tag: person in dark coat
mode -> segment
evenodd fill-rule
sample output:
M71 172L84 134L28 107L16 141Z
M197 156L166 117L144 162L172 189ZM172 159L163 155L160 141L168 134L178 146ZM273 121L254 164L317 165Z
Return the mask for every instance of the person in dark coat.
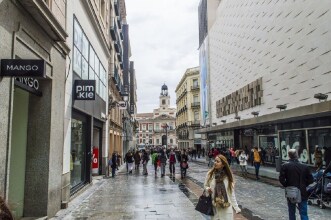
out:
M117 153L114 152L112 155L111 159L110 164L112 171L112 177L115 177L115 173L117 168Z
M324 147L324 159L326 168L325 173L331 172L331 148L329 147Z
M299 212L302 220L308 220L307 208L308 192L306 191L306 187L311 184L314 180L310 170L308 166L299 162L298 159L298 155L296 149L291 149L287 152L290 159L287 163L283 164L281 167L279 178L280 183L285 187L292 186L299 188L301 195L302 201L298 205ZM288 199L288 206L289 220L296 220L296 204L292 203Z
M181 179L185 178L186 176L186 172L188 171L186 171L188 168L188 157L185 149L183 149L180 160L181 175Z

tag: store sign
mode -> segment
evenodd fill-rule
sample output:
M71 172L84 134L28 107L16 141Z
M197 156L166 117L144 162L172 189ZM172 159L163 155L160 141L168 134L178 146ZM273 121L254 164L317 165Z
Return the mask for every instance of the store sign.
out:
M123 101L119 101L118 103L119 109L127 109L127 102Z
M44 60L33 60L13 59L2 59L1 62L1 76L18 77L40 77L44 78L46 77L45 66L46 64Z
M99 148L95 146L94 145L92 152L93 150L92 155L93 155L92 158L92 174L96 174L98 173L99 165Z
M74 99L77 100L95 100L95 95L96 81L94 80L75 80L74 89Z
M18 86L23 89L29 92L38 96L42 96L42 94L40 90L39 91L40 85L40 84L39 80L31 77L16 77L15 80L15 85Z

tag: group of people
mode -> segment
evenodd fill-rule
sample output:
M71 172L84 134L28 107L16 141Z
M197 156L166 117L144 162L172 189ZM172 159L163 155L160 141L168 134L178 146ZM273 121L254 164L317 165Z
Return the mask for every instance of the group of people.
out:
M211 219L224 220L233 219L233 210L237 213L241 212L236 199L234 178L230 168L231 160L222 152L220 152L216 149L212 149L207 155L211 158L208 164L211 168L207 173L204 184L204 192L211 196L214 215ZM285 187L295 187L300 191L301 199L298 203L293 203L289 198L287 200L289 220L296 220L296 209L298 209L302 220L308 220L307 208L308 194L306 190L307 186L313 183L313 177L310 168L306 165L299 162L296 149L289 149L288 154L290 160L281 166L279 177L280 183ZM186 151L182 150L180 154L176 153L173 148L167 152L165 148L152 148L150 154L155 171L155 176L157 176L159 167L161 171L161 177L164 177L167 163L169 161L169 167L170 175L174 175L176 162L180 162L181 178L185 178L188 165L188 156ZM234 151L233 157L238 161L244 175L247 175L247 163L250 156L255 167L256 178L259 179L259 168L263 161L260 148L254 147L251 154L249 155L243 150ZM143 174L148 175L146 165L150 159L147 150L142 150L140 159L132 152L128 152L125 157L128 167L128 172L132 172L133 162L139 161L135 168L139 170L139 164L142 163L144 168Z
M249 159L251 158L252 164L255 168L255 172L256 178L258 181L260 179L259 174L260 167L264 162L262 152L262 150L257 147L255 147L251 150L250 157L248 154L246 150L242 149L234 150L232 147L228 149L221 149L213 148L209 150L208 155L208 167L212 166L212 162L215 160L216 156L220 154L224 156L227 160L228 164L230 165L236 161L239 164L242 171L243 176L246 177L248 173L247 170L247 164Z

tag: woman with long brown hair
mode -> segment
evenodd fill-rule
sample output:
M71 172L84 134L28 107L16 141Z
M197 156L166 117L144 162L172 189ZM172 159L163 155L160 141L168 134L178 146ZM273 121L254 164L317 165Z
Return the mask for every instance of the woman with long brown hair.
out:
M204 185L205 191L209 193L212 198L212 202L214 210L214 215L211 220L233 220L233 212L232 207L237 213L242 212L238 205L236 199L234 189L234 181L233 176L226 158L222 155L217 155L214 162L214 166L208 171Z

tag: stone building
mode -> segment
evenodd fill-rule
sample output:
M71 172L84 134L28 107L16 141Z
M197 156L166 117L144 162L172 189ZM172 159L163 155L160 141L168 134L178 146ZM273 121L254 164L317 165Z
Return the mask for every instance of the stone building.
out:
M199 151L201 150L201 134L197 134L196 130L200 128L201 111L200 106L200 80L199 67L194 67L186 70L182 78L178 84L175 91L176 93L176 102L177 106L176 121L176 131L178 140L178 144L179 148L193 148Z
M168 93L168 87L164 84L161 88L161 92L159 98L159 108L153 110L153 113L137 113L136 118L139 124L138 130L136 135L137 145L140 146L156 146L165 145L169 147L177 147L177 140L175 131L176 121L175 115L176 113L176 109L170 107L170 97Z
M135 82L133 63L130 59L129 32L125 17L125 0L88 0L84 1L74 0L68 1L0 0L0 30L1 40L0 44L1 62L0 85L0 125L0 193L12 209L15 218L28 217L34 218L46 216L50 219L61 208L66 208L70 200L77 192L85 190L92 182L93 175L108 175L108 156L115 150L122 154L124 146L132 140L134 119L132 120L136 105Z
M275 164L275 156L280 156L283 161L288 160L287 155L288 149L294 148L298 149L300 162L314 165L314 152L315 146L331 148L331 101L326 100L331 92L331 73L330 69L331 59L331 27L329 23L331 16L331 3L327 1L309 2L303 0L295 1L234 1L202 0L199 7L200 65L202 100L202 109L207 114L202 115L207 127L201 130L201 133L207 134L210 145L250 149L254 146L258 146L262 149L266 163Z
M61 177L63 172L62 160L63 156L65 105L65 88L67 77L66 64L66 58L70 53L70 44L66 41L68 36L66 25L67 20L66 13L67 8L66 1L39 1L25 0L20 1L2 0L0 4L0 44L1 64L5 65L6 59L12 59L16 62L29 62L34 70L36 60L43 63L40 67L44 76L35 77L29 72L16 71L14 76L0 77L0 191L1 196L5 198L16 218L23 217L52 216L59 210L61 203L62 181ZM22 63L19 69L24 68ZM5 73L3 68L1 74Z

